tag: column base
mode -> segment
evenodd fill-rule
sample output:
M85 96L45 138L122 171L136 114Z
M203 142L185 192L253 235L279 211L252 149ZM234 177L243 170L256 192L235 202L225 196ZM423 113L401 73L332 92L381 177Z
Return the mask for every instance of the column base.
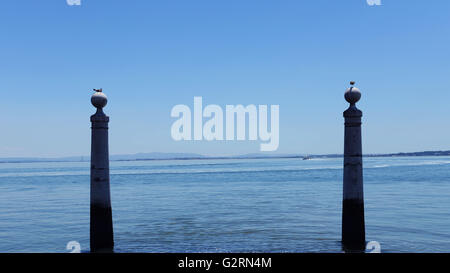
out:
M91 205L90 212L90 244L91 252L111 252L114 246L113 233L112 216L112 212L111 207L105 207L98 205Z
M363 200L355 199L347 199L343 201L342 229L342 243L345 249L352 250L364 250L366 245L365 236L364 206Z

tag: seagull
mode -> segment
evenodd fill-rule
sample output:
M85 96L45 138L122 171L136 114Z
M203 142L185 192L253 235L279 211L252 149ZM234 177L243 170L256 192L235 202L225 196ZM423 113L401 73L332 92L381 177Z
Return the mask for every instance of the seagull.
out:
M98 89L92 89L96 92L102 92L102 88Z

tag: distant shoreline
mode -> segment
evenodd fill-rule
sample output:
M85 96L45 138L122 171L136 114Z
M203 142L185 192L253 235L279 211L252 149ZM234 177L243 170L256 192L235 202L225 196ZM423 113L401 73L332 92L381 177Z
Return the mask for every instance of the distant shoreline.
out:
M274 155L252 154L233 156L206 156L198 154L166 153L139 153L141 154L119 155L114 155L110 156L110 161L145 161L168 160L215 160L238 159L303 159L307 156L307 159L324 158L343 158L343 154L308 155L304 154L286 154ZM0 163L26 163L49 162L89 162L89 156L80 156L78 157L44 158L0 158ZM383 154L364 154L363 157L406 157L429 156L450 156L450 150L446 151L438 151L406 152Z

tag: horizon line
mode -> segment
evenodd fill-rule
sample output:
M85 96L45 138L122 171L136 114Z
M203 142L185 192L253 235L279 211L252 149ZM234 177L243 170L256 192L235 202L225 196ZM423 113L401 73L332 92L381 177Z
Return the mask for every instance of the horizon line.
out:
M344 157L343 153L312 154L310 153L280 153L276 154L254 153L239 154L233 155L206 155L197 153L179 152L139 152L141 153L119 154L114 154L109 156L111 161L134 161L157 160L173 160L206 159L249 159L280 158L324 158L331 158ZM63 161L70 162L85 162L89 161L90 155L80 155L76 156L64 156L50 157L28 156L6 157L0 157L0 163L40 162L59 162ZM426 151L405 152L383 153L366 153L362 155L365 157L377 157L400 156L450 156L450 150L430 150ZM132 158L132 156L137 156L139 155L150 156L147 158ZM157 154L168 157L150 157ZM118 157L117 159L111 159L111 157ZM17 160L12 162L5 160ZM129 157L131 158L121 158L119 157Z

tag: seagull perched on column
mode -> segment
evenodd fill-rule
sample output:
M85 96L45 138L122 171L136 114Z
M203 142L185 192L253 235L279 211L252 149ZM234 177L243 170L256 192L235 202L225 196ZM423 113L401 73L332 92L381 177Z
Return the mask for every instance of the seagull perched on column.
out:
M102 88L98 89L92 89L96 92L102 92Z

